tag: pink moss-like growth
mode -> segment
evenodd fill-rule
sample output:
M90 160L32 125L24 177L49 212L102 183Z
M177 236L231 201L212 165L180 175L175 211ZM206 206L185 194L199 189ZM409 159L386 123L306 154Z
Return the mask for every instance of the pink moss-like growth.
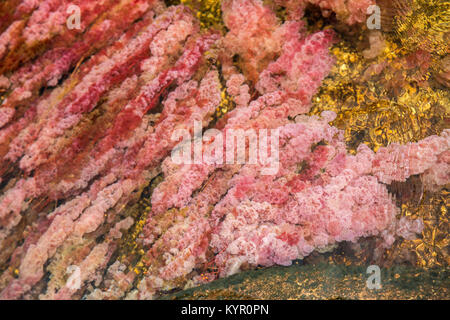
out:
M268 8L262 5L261 1L255 0L246 0L242 1L228 0L224 0L222 6L224 23L230 31L228 32L223 40L225 51L223 58L226 66L231 64L234 55L238 55L242 66L249 80L256 81L259 74L267 63L274 59L280 48L280 39L278 29L279 23L274 13Z
M308 122L284 126L281 130L282 139L290 139L279 152L283 155L280 159L281 167L278 176L261 176L258 167L246 166L230 182L231 187L226 196L212 211L216 227L211 244L216 252L220 252L216 257L217 264L223 267L222 275L235 273L244 262L253 265L291 264L291 260L304 257L316 249L322 249L341 241L350 241L355 242L361 237L380 235L384 238L384 245L390 246L395 233L409 239L422 230L420 221L411 222L404 218L398 223L395 218L398 211L382 180L370 174L379 170L376 164L381 156L396 154L400 151L398 146L384 149L375 155L366 147L361 147L357 156L347 155L341 140L333 137L333 128L326 124L308 120ZM441 137L433 137L435 150L448 150L447 132ZM408 159L413 166L409 172L414 174L423 173L431 162L417 164L412 156ZM309 146L324 140L328 145L318 147L311 153ZM297 164L306 162L306 171L298 173ZM385 165L384 169L394 171L398 164ZM424 141L410 146L414 148L427 143ZM399 181L399 176L390 176L390 179Z
M282 27L285 39L281 55L276 61L270 64L261 74L256 87L262 94L275 91L280 90L284 93L286 99L293 99L300 100L301 104L307 105L333 63L333 59L328 53L328 49L333 39L333 32L329 31L319 32L300 40L297 35L301 27L299 23L294 22L287 23Z
M375 236L378 240L377 250L391 246L397 237L412 239L423 229L422 221L396 217L399 211L386 186L394 181L404 181L413 175L421 175L426 188L436 189L450 181L450 131L405 145L391 144L375 153L365 145L360 146L354 156L347 153L342 132L329 124L336 114L324 111L320 117L307 116L311 100L334 63L328 51L334 40L333 32L328 30L309 34L300 18L307 3L318 5L326 14L333 10L340 20L349 24L363 22L366 9L373 1L274 1L287 9L287 20L282 23L273 11L260 0L223 0L223 17L228 30L223 36L211 31L200 31L199 22L183 5L168 7L156 0L78 1L84 17L82 31L70 33L63 27L68 1L19 2L0 38L0 60L9 57L11 48L45 44L45 52L0 76L0 90L7 93L0 109L0 264L6 268L0 276L0 299L68 299L82 295L87 298L150 298L181 283L198 284L256 266L287 265L316 251L327 251L341 241L357 242L364 237ZM204 130L210 126L226 138L232 130L275 129L279 131L279 166L273 174L262 174L264 164L234 164L220 163L176 164L170 155L179 142L171 139L173 133L180 129L193 133L193 121L200 121ZM130 214L145 187L160 173L163 180L153 192L147 219L135 225L144 229L132 245L138 246L147 272L138 279L130 261L116 259L126 231L137 223ZM223 89L233 98L236 108L214 123L213 116L223 97ZM77 289L67 282L66 269L71 266L79 267L81 288ZM219 63L211 65L204 57L207 51ZM211 141L203 144L202 155L206 158ZM21 33L36 26L25 38Z
M437 162L441 164L448 163L448 151L450 147L450 134L449 130L445 130L440 137L434 136L428 137L417 143L411 143L404 145L392 144L385 148L381 148L378 152L373 162L373 172L381 182L389 184L393 181L405 181L409 176L423 173L430 169L435 171ZM442 183L449 180L449 174L448 170L444 170L441 175ZM447 175L447 179L443 178Z
M223 276L237 272L241 265L262 265L269 266L275 264L289 265L291 261L308 255L314 250L323 250L337 242L346 241L356 242L359 238L378 235L384 238L383 245L390 246L396 234L409 239L416 233L421 231L420 221L396 220L397 208L385 185L371 174L378 170L377 159L382 155L399 153L398 147L386 148L375 154L365 146L361 146L357 155L347 155L341 134L327 123L332 115L327 113L322 121L305 117L298 123L281 126L280 168L278 174L271 176L261 175L262 166L250 165L225 167L220 170L235 172L232 179L226 183L226 194L212 209L205 235L211 233L211 249L216 252L215 263ZM216 203L217 195L204 199L204 192L180 205L187 204L188 212L200 202ZM201 165L183 171L184 179L183 186L194 184L199 187L198 176L192 175ZM448 140L445 132L442 137L435 137L436 150L448 149ZM171 261L172 277L179 276L180 269L175 269ZM177 226L186 226L195 213ZM415 169L415 174L424 172L425 166ZM311 147L320 142L327 142L311 151ZM179 197L185 189L177 189L176 193ZM169 276L164 268L164 277ZM204 216L196 218L205 221ZM300 163L304 169L299 169Z

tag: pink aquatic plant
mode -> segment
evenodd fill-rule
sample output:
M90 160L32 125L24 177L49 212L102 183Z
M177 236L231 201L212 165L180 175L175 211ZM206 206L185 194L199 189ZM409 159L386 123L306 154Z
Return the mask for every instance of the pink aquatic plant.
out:
M167 7L157 0L77 1L84 18L81 30L70 32L64 27L69 1L25 1L7 0L16 9L0 23L0 93L4 94L0 111L0 299L68 299L82 295L87 298L151 298L159 292L184 284L194 285L258 266L287 265L316 251L327 251L341 241L356 242L369 235L378 238L377 250L391 246L397 237L413 239L423 228L421 220L397 219L399 209L386 186L394 181L404 181L414 175L421 175L426 188L436 189L450 181L450 131L402 146L394 143L375 152L362 144L354 155L347 153L342 131L330 125L336 114L324 111L320 117L308 116L312 98L335 63L328 50L336 39L333 31L327 30L309 34L301 18L308 3L319 6L326 15L333 11L341 21L350 24L364 22L366 9L373 1L274 1L287 9L287 20L281 22L272 9L259 0L225 0L222 5L226 33L202 29L190 9L182 5ZM263 163L176 163L170 155L180 141L171 138L178 129L193 132L193 122L200 122L203 130L213 128L225 138L234 130L279 130L279 169L271 175L262 174ZM145 272L138 276L129 261L117 258L123 239L130 229L142 230L134 240L133 246L139 247ZM142 193L158 175L162 179L149 198L146 221L140 220L131 214ZM235 108L219 119L215 119L216 109L227 95L234 101ZM14 50L41 47L43 52L32 52L15 66L5 62L16 61ZM80 289L68 283L66 271L75 265L79 269ZM200 152L205 159L212 140L202 145ZM244 146L247 152L253 139Z

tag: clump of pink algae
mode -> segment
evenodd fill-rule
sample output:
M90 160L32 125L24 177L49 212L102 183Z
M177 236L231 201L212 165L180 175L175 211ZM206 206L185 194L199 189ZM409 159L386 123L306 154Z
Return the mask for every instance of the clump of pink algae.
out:
M327 50L336 39L331 29L309 34L300 18L307 3L317 5L326 13L334 11L339 19L349 24L364 22L366 9L373 1L275 1L288 9L288 21L280 22L273 11L258 0L224 0L222 5L224 22L228 30L223 36L213 31L202 31L192 13L183 5L166 8L160 1L122 1L116 4L111 1L82 1L83 13L102 12L104 19L93 25L83 25L83 32L75 37L66 32L60 23L52 27L47 23L41 24L37 34L28 34L26 42L58 37L42 55L22 67L0 75L0 88L11 90L0 109L0 171L3 184L0 205L0 265L8 265L0 277L0 298L69 298L81 292L88 298L151 298L160 290L170 288L179 279L195 284L235 273L247 267L286 265L313 252L327 250L342 241L356 242L363 237L378 236L380 247L390 247L398 236L411 239L422 230L421 220L396 219L399 210L387 189L387 184L421 174L426 187L434 189L449 182L450 131L405 145L393 144L374 152L362 144L355 155L347 153L342 132L329 124L336 115L325 111L320 117L308 116L311 99L335 62ZM192 131L193 121L200 121L204 129L211 126L226 137L231 130L277 129L279 133L279 166L275 174L265 175L261 164L176 164L169 155L178 142L170 138L177 129ZM132 286L138 275L116 257L121 237L135 222L126 212L153 178L161 173L164 179L152 193L150 212L137 242L142 246L146 273ZM67 5L66 1L25 2L18 8L10 27L0 36L0 60L2 47L16 46L14 35L43 20L54 6L53 20L60 20ZM211 120L225 89L237 106L215 124ZM82 291L64 283L64 270L72 264L80 268ZM74 73L58 85L58 81L85 55L89 56ZM203 55L211 49L216 52L219 65L209 65ZM50 281L42 285L45 273L51 273ZM205 270L207 278L199 276L197 270ZM56 86L38 94L46 85ZM60 60L50 64L51 57ZM25 22L23 15L32 16Z

